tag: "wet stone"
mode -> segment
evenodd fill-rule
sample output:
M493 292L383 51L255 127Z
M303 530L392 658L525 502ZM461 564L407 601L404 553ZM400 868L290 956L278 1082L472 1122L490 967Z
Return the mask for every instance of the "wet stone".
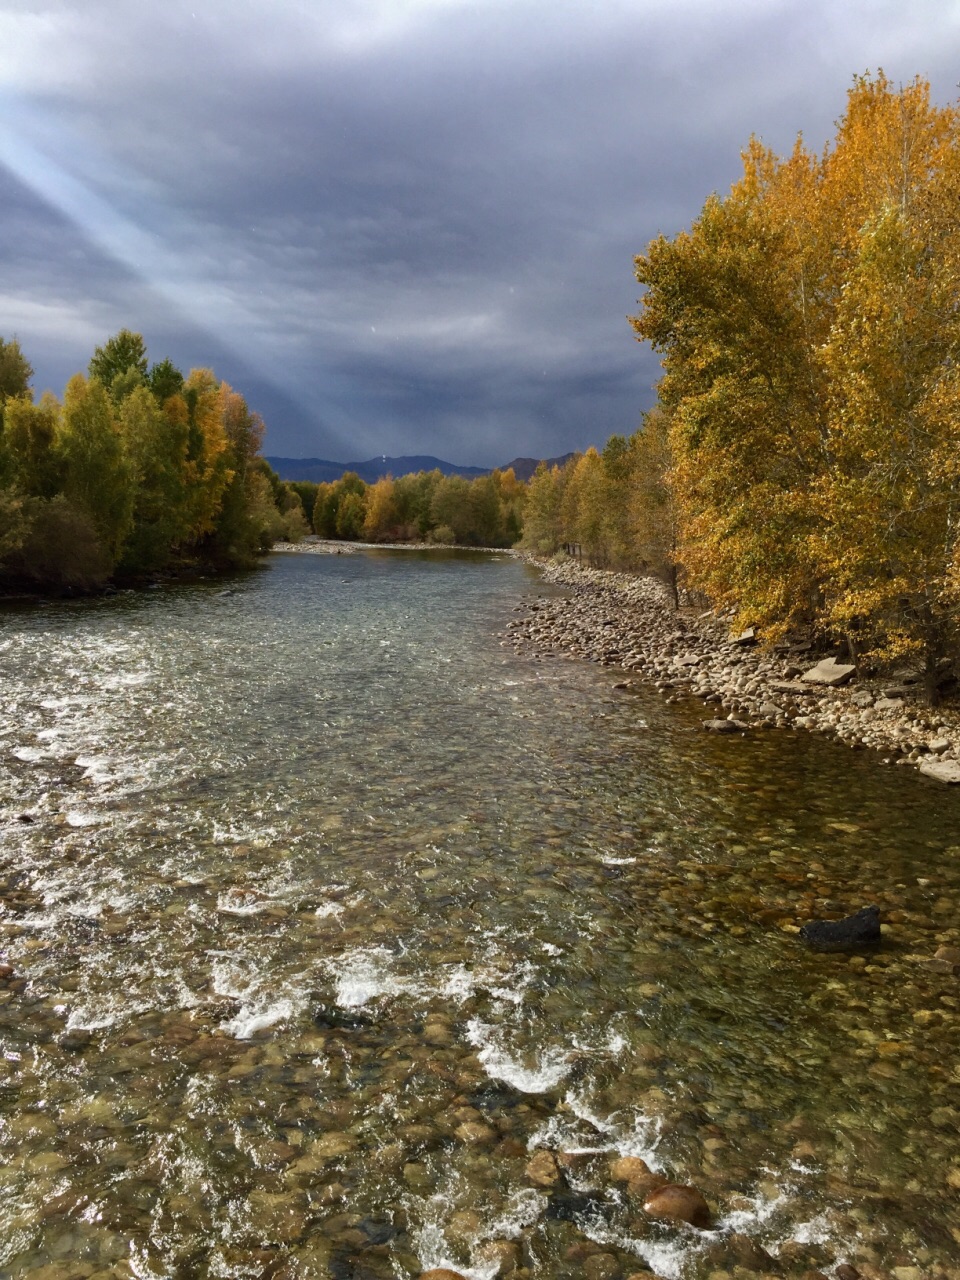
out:
M694 1187L677 1184L667 1184L649 1193L643 1203L643 1209L649 1216L682 1222L704 1229L709 1228L711 1221L711 1214L708 1204L700 1192Z

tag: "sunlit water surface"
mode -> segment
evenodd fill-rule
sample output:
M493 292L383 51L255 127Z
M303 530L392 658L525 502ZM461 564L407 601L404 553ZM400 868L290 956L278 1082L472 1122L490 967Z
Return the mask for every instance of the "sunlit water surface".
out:
M249 577L90 601L7 608L0 615L0 957L16 971L0 995L0 1277L406 1276L443 1263L481 1280L515 1264L536 1277L709 1274L735 1231L779 1255L786 1275L846 1259L938 1270L959 1256L960 983L919 963L960 935L960 797L937 784L803 734L760 733L732 741L703 734L698 707L668 707L652 693L615 691L615 673L572 661L519 659L496 638L522 594L542 590L532 570L505 556L365 552L347 557L282 556ZM652 1223L608 1173L618 1151L703 1190L717 1214L715 1232ZM865 957L808 954L790 928L814 914L834 915L877 901L890 928L883 950ZM535 1148L580 1153L564 1182L538 1187L524 1172Z

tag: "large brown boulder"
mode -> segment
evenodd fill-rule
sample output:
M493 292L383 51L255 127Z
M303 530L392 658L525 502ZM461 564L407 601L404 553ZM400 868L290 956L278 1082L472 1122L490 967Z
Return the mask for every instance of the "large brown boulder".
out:
M667 1184L649 1192L643 1203L644 1211L649 1215L656 1218L685 1222L702 1229L710 1228L711 1220L711 1212L707 1203L701 1193L695 1187L677 1184Z
M432 1269L421 1273L419 1280L467 1280L463 1275L450 1269L441 1267Z

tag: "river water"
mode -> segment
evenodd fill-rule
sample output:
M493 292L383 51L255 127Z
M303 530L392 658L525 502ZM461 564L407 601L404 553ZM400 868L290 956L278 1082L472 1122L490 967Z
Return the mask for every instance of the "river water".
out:
M786 1276L847 1261L904 1276L960 1275L960 982L921 963L941 944L960 942L960 794L809 735L769 732L731 741L701 732L699 707L668 706L653 693L615 691L615 673L570 660L520 658L497 639L521 596L543 590L533 570L505 555L367 551L347 556L286 555L233 582L184 585L93 601L6 607L0 616L0 956L15 972L0 988L0 1276L49 1280L89 1277L404 1277L443 1264L479 1280L516 1268L529 1277L710 1276L760 1245ZM618 1152L703 1191L716 1214L711 1232L651 1221L609 1171ZM866 957L807 953L794 930L811 915L839 916L872 901L882 906L885 946ZM564 1154L565 1172L548 1186L526 1172L538 1147Z

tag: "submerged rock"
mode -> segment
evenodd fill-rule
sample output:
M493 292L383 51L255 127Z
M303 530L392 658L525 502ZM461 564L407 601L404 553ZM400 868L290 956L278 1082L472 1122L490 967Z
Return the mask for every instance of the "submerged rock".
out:
M695 1187L677 1184L668 1184L651 1192L644 1201L643 1206L644 1210L650 1217L685 1222L701 1229L709 1228L712 1219L709 1207L703 1196Z
M814 951L844 951L879 945L882 940L878 906L869 906L839 921L814 921L800 927L800 935Z
M59 1038L58 1042L61 1048L69 1051L76 1052L84 1049L92 1042L93 1034L89 1029L77 1028L65 1032Z
M555 1157L551 1152L542 1149L537 1151L527 1165L525 1171L527 1178L537 1186L545 1188L552 1187L558 1182L560 1175Z
M468 1280L463 1275L448 1268L441 1267L422 1272L420 1276L420 1280Z

